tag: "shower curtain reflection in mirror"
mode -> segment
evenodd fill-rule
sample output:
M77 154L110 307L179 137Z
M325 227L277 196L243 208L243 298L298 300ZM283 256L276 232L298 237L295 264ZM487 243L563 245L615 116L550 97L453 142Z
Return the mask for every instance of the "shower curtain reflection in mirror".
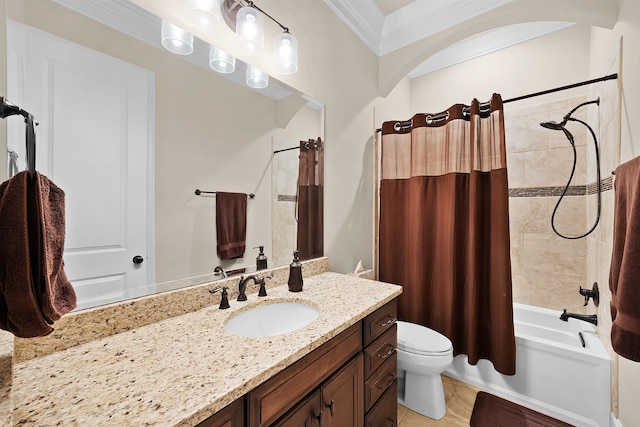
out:
M382 127L382 160L381 164L379 262L380 280L401 285L405 288L399 300L399 318L429 327L445 335L452 341L455 355L466 354L471 364L476 364L480 358L491 360L498 371L505 374L515 374L515 343L513 317L508 210L508 195L503 107L500 95L494 94L490 102L482 105L475 99L469 107L457 104L438 115L418 114L413 117L408 128L399 127L397 122L385 122Z
M319 138L300 142L297 215L298 224L297 235L297 247L300 259L305 260L323 256L323 141Z

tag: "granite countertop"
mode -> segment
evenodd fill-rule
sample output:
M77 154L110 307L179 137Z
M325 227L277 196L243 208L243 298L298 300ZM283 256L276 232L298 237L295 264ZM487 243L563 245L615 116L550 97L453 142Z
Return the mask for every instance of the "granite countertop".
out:
M318 347L400 294L402 287L335 273L325 273L305 279L303 292L289 293L286 285L269 289L267 298L258 298L256 293L248 294L249 300L244 302L230 301L232 308L220 311L216 305L20 363L14 365L13 392L13 421L15 425L63 426L194 426ZM242 338L225 332L222 326L228 318L252 306L279 301L305 301L319 310L319 317L308 325L291 333L265 338Z

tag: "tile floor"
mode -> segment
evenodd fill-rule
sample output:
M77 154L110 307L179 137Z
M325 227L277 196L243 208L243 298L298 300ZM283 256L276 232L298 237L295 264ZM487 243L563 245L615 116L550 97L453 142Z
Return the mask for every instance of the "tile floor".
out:
M402 406L398 405L398 427L468 427L477 393L481 390L443 375L442 377L447 411L445 417L440 420L436 421L421 415Z

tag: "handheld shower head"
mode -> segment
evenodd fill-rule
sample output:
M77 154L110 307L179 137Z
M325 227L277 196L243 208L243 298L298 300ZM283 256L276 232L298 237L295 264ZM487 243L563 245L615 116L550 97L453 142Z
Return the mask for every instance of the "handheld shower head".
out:
M562 123L558 123L554 121L548 121L550 122L546 122L540 123L540 127L541 126L548 129L555 130L562 130L564 126Z

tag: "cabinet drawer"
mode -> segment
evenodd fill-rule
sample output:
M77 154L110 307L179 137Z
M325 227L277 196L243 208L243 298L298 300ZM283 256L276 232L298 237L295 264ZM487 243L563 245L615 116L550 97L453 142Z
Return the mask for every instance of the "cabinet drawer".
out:
M365 378L368 378L372 374L386 361L396 352L397 344L397 325L394 323L389 330L388 330L365 349L364 353L365 361L364 366Z
M397 354L395 351L382 366L365 382L365 412L369 410L382 395L397 382Z
M365 427L397 427L397 381L395 381L393 385L389 388L374 408L367 415L365 419Z
M357 353L362 351L362 334L361 323L359 322L298 361L285 370L271 378L248 394L249 415L249 426L254 427L268 425L282 415L350 359Z
M363 323L364 333L364 345L367 346L382 334L393 326L397 319L397 299L395 299L366 317Z

